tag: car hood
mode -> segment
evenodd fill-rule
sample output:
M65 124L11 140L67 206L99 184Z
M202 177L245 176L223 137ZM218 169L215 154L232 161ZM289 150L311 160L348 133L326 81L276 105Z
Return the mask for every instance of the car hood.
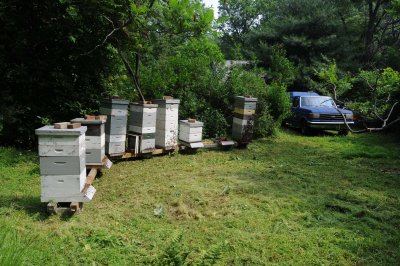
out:
M302 107L301 109L314 113L332 114L340 114L335 108L327 107L313 107L309 106L311 107ZM338 108L338 110L344 114L352 114L352 111L345 109Z

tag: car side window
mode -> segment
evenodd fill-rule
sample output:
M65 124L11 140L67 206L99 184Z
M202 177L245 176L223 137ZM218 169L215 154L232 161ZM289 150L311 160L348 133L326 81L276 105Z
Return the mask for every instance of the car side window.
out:
M295 107L299 107L299 103L300 97L294 97L292 102L292 106Z

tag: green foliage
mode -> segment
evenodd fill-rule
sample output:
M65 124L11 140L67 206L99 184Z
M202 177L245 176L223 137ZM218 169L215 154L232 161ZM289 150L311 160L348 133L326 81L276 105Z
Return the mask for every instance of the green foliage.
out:
M272 79L276 82L287 86L291 85L296 78L297 74L297 70L293 63L286 56L286 51L278 46L272 47L271 55L269 60L268 69L268 73Z
M273 134L290 112L290 103L289 98L286 92L286 86L275 82L269 85L266 85L263 79L261 70L245 71L240 68L234 68L231 72L227 81L227 86L232 91L232 95L250 95L258 98L259 101L257 105L257 116L255 122L255 130L256 136L263 137Z
M347 73L341 72L338 68L335 60L330 60L324 56L324 63L319 64L318 69L314 69L314 71L317 81L312 81L312 87L323 94L331 96L335 99L342 100L341 97L348 93L352 88L352 82L354 82L354 78Z
M391 68L386 68L382 70L367 71L363 70L359 72L358 79L364 86L364 93L359 97L363 100L354 101L351 106L360 110L360 113L369 118L378 118L376 117L386 118L395 102L400 102L400 76L399 72L394 70Z

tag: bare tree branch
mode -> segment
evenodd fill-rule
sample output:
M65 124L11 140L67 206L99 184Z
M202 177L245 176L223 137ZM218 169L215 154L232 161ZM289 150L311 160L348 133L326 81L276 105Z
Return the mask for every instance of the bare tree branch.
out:
M102 47L108 40L108 39L112 37L114 33L122 29L128 25L131 21L131 19L130 19L125 22L119 27L115 27L113 21L107 17L105 15L104 17L112 24L113 28L112 31L106 35L104 39L92 49L89 51L85 53L81 54L81 56L85 56L90 54L92 53L100 47Z

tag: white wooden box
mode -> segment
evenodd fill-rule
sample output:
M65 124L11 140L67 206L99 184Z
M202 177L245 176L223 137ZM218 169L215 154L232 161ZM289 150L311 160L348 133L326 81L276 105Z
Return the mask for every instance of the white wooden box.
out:
M129 131L132 132L141 134L154 133L156 132L156 127L148 127L132 126L130 124L129 129Z
M84 135L77 137L55 138L47 136L39 136L39 145L38 150L39 156L81 156L85 151L85 142Z
M179 132L179 140L190 143L195 142L201 142L202 140L202 134L200 133L194 133L190 134L182 132Z
M72 194L81 192L84 186L86 178L86 168L80 174L76 175L43 175L41 181L42 192L42 196L45 195L50 196L48 195L55 196L62 196L64 197Z
M126 109L112 109L101 107L100 106L99 112L102 114L106 115L123 116L127 116L128 114L128 110Z
M73 175L81 173L85 168L86 161L85 158L85 152L80 156L58 156L44 157L40 157L40 171L41 175Z
M125 141L121 142L107 142L106 140L106 154L117 154L124 153L125 151Z
M171 149L176 147L178 143L177 144L178 136L178 130L158 130L155 135L155 144L157 147L161 147L165 149Z
M107 133L105 138L106 142L124 142L126 140L126 136L125 134L123 135L109 135Z

